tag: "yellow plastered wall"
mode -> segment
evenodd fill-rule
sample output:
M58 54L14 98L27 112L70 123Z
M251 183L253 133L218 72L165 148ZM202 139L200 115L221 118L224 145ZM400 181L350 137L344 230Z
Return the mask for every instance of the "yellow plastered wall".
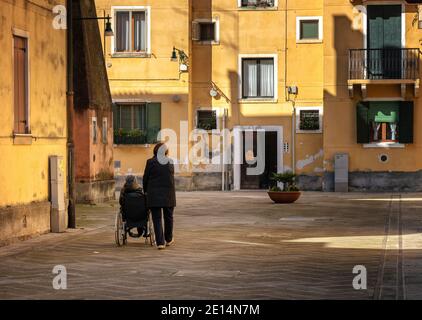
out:
M289 1L287 9L284 1L278 1L278 8L265 10L246 10L238 7L237 1L225 1L221 0L211 1L204 0L194 2L193 19L218 19L220 29L218 45L205 45L193 43L193 62L192 81L193 109L200 107L227 108L229 116L227 127L242 126L283 126L283 141L291 145L292 105L291 99L297 107L323 106L323 43L296 43L296 16L322 16L322 1ZM254 102L241 100L239 96L239 59L240 55L274 55L277 61L277 99L269 102L258 101ZM314 174L319 175L323 166L322 147L322 134L306 134L296 134L296 153L295 158L297 173ZM223 94L217 99L211 99L208 93L212 87L211 80ZM284 169L292 169L292 151L283 155ZM298 86L299 95L287 97L285 86Z
M112 43L115 37L105 37L105 51L107 69L113 102L161 102L161 128L172 129L180 140L180 121L188 121L188 92L189 78L187 72L179 73L179 63L170 60L173 47L180 49L189 54L189 8L188 1L179 0L173 1L168 0L156 1L140 1L96 0L97 15L112 14L112 8L118 6L134 7L132 6L148 7L150 15L150 33L151 43L150 55L143 57L118 57L112 53ZM146 160L152 156L154 145L114 145L114 161L120 161L121 168L115 170L115 175L136 174L143 174ZM100 31L103 32L103 25L100 21ZM177 157L173 154L170 156Z
M0 1L0 45L2 49L2 57L0 61L0 99L2 103L2 114L0 121L0 207L11 205L26 204L35 201L43 201L48 199L49 177L48 161L50 155L58 155L63 157L66 169L66 142L67 137L66 114L66 31L53 29L52 24L53 18L51 1L38 0L31 3L27 1ZM30 145L20 145L14 144L13 133L14 128L13 45L13 29L23 32L28 36L29 56L29 111L31 132ZM65 1L55 1L55 5L65 3ZM63 185L66 193L66 180Z
M111 42L114 38L106 38L105 45L107 67L113 99L131 99L139 101L162 102L162 128L170 128L179 134L179 121L191 119L189 126L194 127L196 109L204 108L228 109L227 127L255 125L283 126L284 132L283 142L291 143L293 102L287 99L294 100L295 106L302 107L323 106L323 42L313 43L296 43L296 16L323 16L323 0L312 1L294 0L286 2L279 0L276 8L267 10L246 10L238 7L238 1L216 0L174 1L160 0L138 1L96 0L98 15L110 14L112 6L149 6L151 15L151 56L146 58L123 58L113 57L111 53ZM239 100L239 55L271 54L277 58L277 99L270 102L248 102ZM320 174L323 158L321 154L323 133L317 134L296 134L296 168L298 173ZM121 167L118 173L123 174L129 171L133 173L142 173L146 159L152 154L151 147L115 146L114 158L121 161ZM194 19L217 19L219 23L219 45L203 45L191 42L189 14ZM189 56L189 73L183 73L179 79L178 64L169 60L173 46L184 50ZM286 86L298 86L299 93L296 97L286 95ZM292 151L283 155L286 170L292 167ZM216 98L211 98L209 93L213 82L222 94ZM172 99L174 95L181 95L181 101L175 104Z
M353 5L347 0L326 0L324 8L324 62L324 166L326 171L333 171L333 161L335 153L344 152L349 154L349 171L416 171L420 169L422 164L422 159L419 155L422 147L422 131L418 123L421 118L421 103L420 98L414 98L412 88L408 88L405 99L414 101L414 144L408 144L403 148L366 148L356 142L356 103L361 100L360 92L355 89L355 95L354 99L349 98L347 85L348 73L348 49L363 48L364 37L362 24L357 24L355 29L353 25L353 20L356 16L353 10ZM421 44L417 43L422 37L422 30L417 28L417 24L413 23L417 9L415 5L405 5L405 48L419 48ZM400 98L400 85L368 85L367 94L368 98L377 99L383 99ZM380 162L379 157L385 153L389 158L387 162Z

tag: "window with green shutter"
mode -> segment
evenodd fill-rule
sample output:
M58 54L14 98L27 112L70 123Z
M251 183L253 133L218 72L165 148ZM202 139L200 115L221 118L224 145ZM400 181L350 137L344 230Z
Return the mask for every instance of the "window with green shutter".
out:
M157 142L157 135L161 128L161 103L114 103L113 108L114 144L138 144L153 143Z
M399 143L413 143L413 132L414 124L413 126L414 118L414 105L413 101L400 101L399 114L400 118L398 123L399 131Z
M356 125L357 139L357 143L362 143L360 144L369 143L370 139L370 134L368 116L369 106L368 102L359 102L356 107Z
M369 143L388 142L409 143L413 143L413 101L372 101L370 102L359 102L356 107L356 117L357 143Z
M155 143L158 141L157 136L159 132L161 129L161 103L147 103L146 107L147 125L147 143Z

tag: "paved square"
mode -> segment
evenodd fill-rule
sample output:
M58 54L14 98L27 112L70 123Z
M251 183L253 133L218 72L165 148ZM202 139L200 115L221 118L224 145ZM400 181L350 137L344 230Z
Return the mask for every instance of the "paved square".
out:
M145 244L143 240L129 238L129 245L117 248L114 242L114 218L119 205L115 202L93 206L85 205L77 207L78 229L61 234L48 234L23 242L0 248L0 299L216 299L411 299L422 298L422 259L422 194L374 194L352 193L344 194L304 192L296 204L278 205L272 203L265 192L251 192L186 192L177 194L178 205L175 212L175 245L162 251ZM67 290L54 290L52 286L54 265L64 265L68 271ZM367 271L367 290L355 290L352 285L354 265L364 265Z

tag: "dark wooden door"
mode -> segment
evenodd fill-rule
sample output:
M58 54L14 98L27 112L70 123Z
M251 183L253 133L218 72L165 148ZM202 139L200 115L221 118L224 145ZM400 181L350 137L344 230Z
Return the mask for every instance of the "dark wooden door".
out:
M257 132L253 131L252 135L250 134L245 134L245 132L242 133L243 137L243 161L241 167L241 189L259 189L259 182L260 178L259 175L248 175L246 169L256 167L255 163L250 164L247 162L248 158L251 162L253 157L256 157L257 153ZM247 138L252 140L247 143ZM247 146L252 147L251 149L248 149Z
M14 36L14 129L16 133L28 133L27 112L27 43L27 39L20 37Z
M247 175L247 167L256 167L256 163L250 164L246 163L246 158L257 157L257 133L255 130L252 135L246 135L243 131L243 163L241 166L241 189L267 189L271 186L272 182L270 178L273 172L277 172L277 133L276 131L265 131L265 168L263 173L258 175ZM252 146L251 150L246 150L246 139L253 139L252 143L247 145Z

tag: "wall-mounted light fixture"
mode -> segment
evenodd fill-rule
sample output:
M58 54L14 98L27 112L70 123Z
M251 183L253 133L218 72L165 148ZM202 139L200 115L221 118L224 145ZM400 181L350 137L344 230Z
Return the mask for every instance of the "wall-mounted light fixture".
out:
M183 50L173 47L173 50L171 56L171 61L177 62L179 59L179 68L180 72L184 72L188 71L189 59L185 52Z

